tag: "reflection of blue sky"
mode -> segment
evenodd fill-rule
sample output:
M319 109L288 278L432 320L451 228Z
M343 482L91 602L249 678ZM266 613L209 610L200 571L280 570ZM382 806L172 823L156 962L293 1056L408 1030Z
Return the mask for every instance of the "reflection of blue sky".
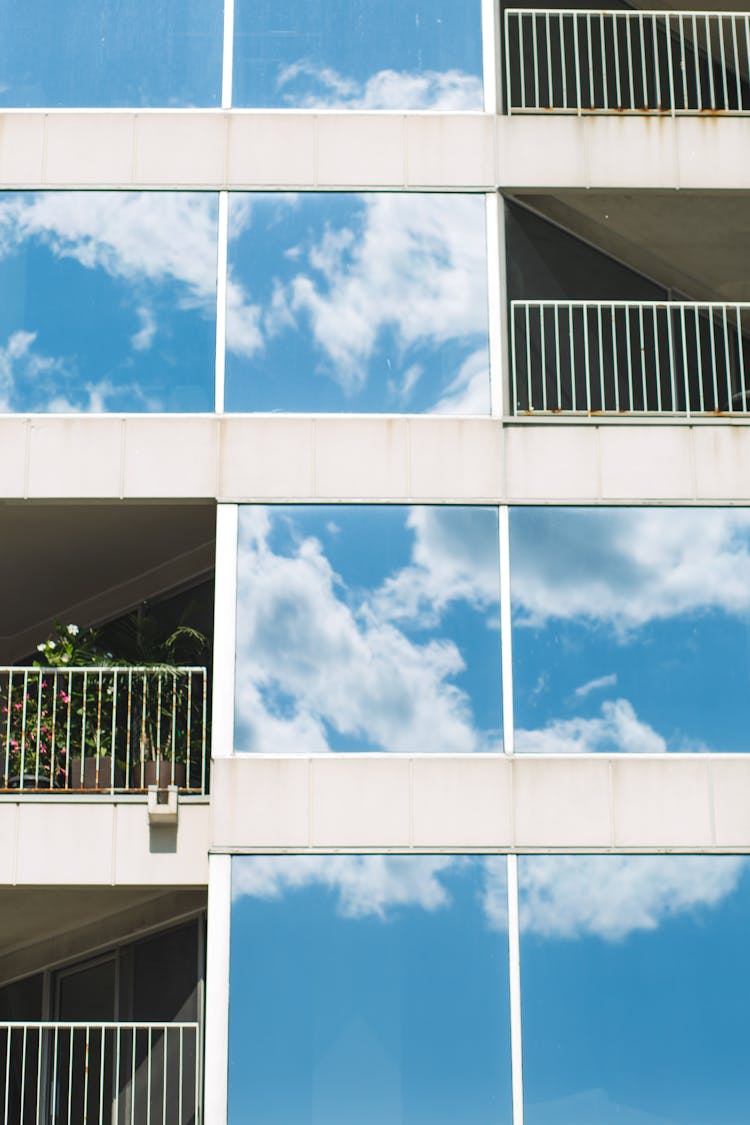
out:
M484 197L460 195L314 193L298 194L235 194L231 198L227 330L226 406L234 411L332 411L483 413L489 412L488 317Z
M500 749L501 707L500 678L498 512L485 508L371 506L247 507L241 508L238 568L236 746L239 751L305 753L332 750L418 752L471 752Z
M750 512L740 509L526 509L511 511L511 559L514 624L513 643L516 749L523 751L747 751L750 714L748 628L750 604Z
M217 207L215 195L187 193L45 192L4 194L0 204L0 411L186 411L213 409L217 238Z
M745 858L672 856L532 857L520 857L522 1011L524 1034L524 1082L527 1125L719 1125L743 1125L748 1119L750 1072L747 1066L747 1014L750 997L746 968L747 935L750 924L750 872Z
M232 1125L353 1125L511 1125L507 940L497 916L505 914L505 857L391 856L233 857L233 900L231 929L229 1119ZM487 911L488 894L496 900L495 915Z
M25 107L86 106L216 106L220 102L223 6L219 0L57 0L0 0L0 105Z
M234 104L240 106L303 107L339 107L369 109L482 109L481 0L313 0L235 0Z

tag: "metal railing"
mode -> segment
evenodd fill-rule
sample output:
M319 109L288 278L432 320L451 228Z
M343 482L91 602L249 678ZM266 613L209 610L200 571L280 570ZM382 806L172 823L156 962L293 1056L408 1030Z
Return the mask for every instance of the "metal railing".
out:
M0 1023L0 1101L4 1125L27 1125L44 1122L60 1125L199 1125L201 1118L199 1025L195 1023L154 1024L138 1023L7 1023Z
M103 666L72 668L0 667L0 789L17 791L118 790L142 790L151 785L176 785L182 790L205 793L208 785L208 687L206 667L171 668Z
M546 412L672 414L748 413L750 409L750 304L607 301L515 301L511 303L511 370L514 413Z
M750 112L750 15L733 12L668 12L537 9L507 9L505 13L506 109L507 113L536 113L550 111L580 114L591 112L685 114L712 113L736 114Z

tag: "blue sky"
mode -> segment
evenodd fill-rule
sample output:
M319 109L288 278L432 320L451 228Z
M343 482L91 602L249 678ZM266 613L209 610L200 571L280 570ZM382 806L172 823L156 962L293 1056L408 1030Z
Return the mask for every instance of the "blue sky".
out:
M747 1066L747 1017L750 995L746 966L750 903L750 871L743 857L639 856L525 856L519 858L525 1117L527 1125L728 1125L745 1125L748 1119L750 1072Z
M498 516L490 507L318 506L245 506L241 509L238 572L236 718L235 746L238 751L304 753L329 751L474 752L501 749Z
M660 753L666 751L746 751L750 716L748 684L750 669L750 513L746 509L592 508L520 508L511 510L514 696L517 751L612 751Z
M236 193L231 196L227 328L226 406L233 411L312 411L489 413L488 323L485 206L484 196L389 193Z
M0 208L0 411L189 411L214 409L217 228L217 196L191 193L43 192L2 194Z
M239 106L301 106L382 109L482 109L481 0L338 0L235 0L234 103Z
M265 857L233 857L233 898L231 930L229 1120L235 1125L449 1125L510 1125L510 1094L506 874L504 857L363 856Z
M214 106L220 104L223 12L222 0L54 0L0 0L0 105L25 107Z

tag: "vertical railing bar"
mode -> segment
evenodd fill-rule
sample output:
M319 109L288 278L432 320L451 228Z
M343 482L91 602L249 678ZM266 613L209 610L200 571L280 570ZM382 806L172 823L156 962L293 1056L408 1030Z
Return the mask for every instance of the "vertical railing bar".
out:
M628 65L628 79L630 98L630 109L634 110L636 105L636 101L634 89L634 72L633 61L632 38L632 30L633 20L629 13L625 18Z
M127 696L126 731L126 743L125 747L126 763L126 776L125 780L127 788L139 788L134 783L134 779L133 775L134 767L132 748L132 718L133 696L132 686L133 682L133 674L132 669L128 669Z
M173 685L172 696L172 739L171 762L171 784L176 785L176 750L177 728L177 672L173 671L172 674Z
M642 107L644 110L648 108L649 103L647 87L647 64L645 42L645 34L643 20L643 12L638 12L639 34L639 39L641 58L641 66L642 86L643 100Z
M570 366L572 378L572 394L573 410L577 411L577 384L575 360L574 328L573 313L573 307L572 303L568 307L568 317L570 356Z
M145 787L145 764L146 742L146 716L147 694L147 675L145 669L142 673L142 712L141 727L140 750L140 760L141 768L140 787Z
M523 44L523 13L518 13L518 36L519 66L521 102L521 109L526 109L526 83L525 64Z
M729 331L728 322L727 307L725 304L721 311L723 328L725 361L725 374L727 393L728 410L731 411L732 407L731 370L731 364L729 352Z
M116 1027L115 1050L116 1053L115 1064L114 1097L115 1107L115 1125L119 1125L120 1117L120 1078L121 1056L121 1024Z
M554 318L555 334L555 352L556 374L557 400L557 409L562 411L561 375L560 354L559 309L553 306L552 310Z
M70 788L71 762L72 741L71 739L72 707L72 671L68 671L68 689L67 693L68 697L67 710L66 735L66 757L67 765L66 788ZM81 773L81 782L83 782L83 777Z
M23 695L22 714L21 737L20 774L20 789L24 789L25 775L26 739L27 714L28 678L28 671L25 670L23 676Z
M693 54L697 99L698 103L697 108L700 112L703 108L703 89L700 74L698 44L697 17L694 13L691 18L693 37Z
M538 48L537 25L537 13L532 11L531 15L532 25L532 46L534 66L534 94L535 100L534 109L540 109L539 84L539 65Z
M37 1029L37 1070L36 1093L36 1104L35 1109L36 1125L39 1125L42 1096L42 1056L43 1058L42 1045L43 1030L40 1025Z
M671 410L677 412L676 383L676 376L675 361L673 343L672 309L669 303L666 306L669 360L670 368L670 382Z
M202 768L202 793L205 794L208 788L207 769L208 758L207 749L207 671L203 668L202 675L202 717L201 740Z
M68 1074L68 1094L67 1117L66 1125L72 1125L72 1119L71 1115L72 1105L72 1089L73 1061L74 1031L71 1027L69 1035L69 1051Z
M514 414L518 407L519 403L518 392L518 378L517 367L516 344L516 324L517 306L514 301L511 305L510 330L511 342L511 372L513 391L513 408Z
M679 13L678 20L680 43L680 67L682 79L683 93L683 109L688 110L688 97L686 71L687 71L687 60L685 47L684 24L684 13Z
M602 309L601 303L597 303L597 319L598 341L599 372L600 388L600 408L603 413L606 409L604 366L603 343L603 332Z
M620 413L619 373L617 338L616 308L613 302L611 306L611 321L612 343L613 365L614 384L615 394L615 409L618 414Z
M50 1096L50 1108L53 1120L55 1120L57 1115L57 1073L59 1045L59 1026L55 1026L54 1031L54 1044L52 1074L52 1078Z
M547 59L547 69L548 89L549 103L551 109L554 104L552 63L550 13L548 9L545 14L546 53Z
M11 724L13 709L13 670L8 671L8 689L7 712L6 730L5 751L5 760L3 780L3 787L9 787L10 781L10 760L11 732L12 728Z
M586 394L586 405L587 413L591 413L592 408L591 403L591 378L588 327L588 305L584 303L581 304L583 331L584 355L584 367Z
M167 1047L168 1033L169 1029L166 1025L163 1029L162 1043L163 1041L163 1073L162 1106L162 1125L167 1125L166 1119L167 1107Z
M81 778L82 786L86 785L84 773L85 768L86 746L87 708L88 676L88 672L84 669L83 678L82 726L81 753Z
M654 340L654 346L656 367L657 412L662 413L661 375L660 354L660 343L658 325L658 321L657 304L652 305L652 317Z
M100 667L98 674L97 722L96 741L96 765L95 769L96 783L96 788L100 788L101 748L102 705L103 687L103 671Z
M135 1125L135 1099L136 1077L136 1068L135 1061L136 1057L137 1035L137 1029L133 1026L131 1037L131 1096L130 1101L131 1111L130 1115L131 1119L131 1125Z
M199 1064L200 1040L197 1024L193 1029L194 1047L194 1055L196 1060L196 1064L194 1068L195 1074L194 1096L195 1106L195 1115L197 1125L201 1125L202 1118L200 1100L200 1084L201 1068Z
M100 1040L100 1062L99 1117L101 1125L105 1125L104 1120L104 1083L105 1061L105 1043L106 1029L101 1026L100 1031L101 1042Z
M741 112L742 106L742 100L740 76L740 70L741 66L739 52L739 47L737 33L737 21L735 16L730 16L730 21L732 32L732 36L735 76L735 82L737 101L737 110ZM726 108L729 109L728 102Z
M85 1028L84 1068L84 1089L83 1112L83 1123L86 1125L88 1118L88 1096L89 1074L90 1044L90 1026Z
M691 417L691 401L689 379L689 364L687 342L685 316L685 306L682 302L679 307L681 335L682 357L683 377L685 397L685 408L687 417Z
M578 15L575 11L572 16L573 20L574 40L574 56L576 84L576 95L577 101L576 108L579 116L582 111L581 81L580 70L579 43L578 26Z
M657 28L658 14L652 14L649 16L652 27L652 39L654 54L655 88L657 103L653 108L657 110L661 110L661 75L659 57Z
M742 401L742 409L743 413L747 411L747 407L744 360L743 349L743 339L741 327L741 308L739 304L736 307L738 359Z
M50 788L54 788L54 782L56 770L56 721L58 690L58 671L55 669L52 673L52 702L51 725L50 764Z
M542 408L545 413L548 409L547 388L546 353L545 340L545 331L544 306L541 302L538 308L539 312L540 334L540 350L542 381Z
M594 79L593 50L592 37L591 13L587 11L586 17L587 52L589 77L589 108L595 109Z
M701 413L705 412L705 400L703 382L702 343L700 336L699 326L700 322L699 309L699 305L694 305L693 309L698 371L699 393L699 406Z
M665 27L667 50L668 80L671 116L675 116L676 108L676 94L674 78L673 59L672 54L670 14L665 12Z
M111 757L111 788L113 794L116 782L116 764L117 760L116 753L117 729L118 674L118 670L116 667L112 675L111 691L112 689L111 704L112 714L111 737L110 751ZM127 784L127 777L125 781Z
M643 406L644 411L649 411L645 360L645 331L643 306L639 304L638 311L640 342L641 378L642 384Z
M600 33L600 43L602 59L603 102L603 108L607 111L609 107L608 100L608 76L606 56L604 13L600 11L599 15Z
M25 1103L26 1075L27 1034L27 1027L24 1026L23 1030L22 1041L21 1079L20 1102L20 1120L23 1124L24 1119Z
M724 109L729 110L727 69L726 60L725 41L724 43L723 17L719 14L716 19L719 35L720 59L722 82L722 89L724 97Z
M152 1083L152 1029L150 1026L147 1030L147 1117L146 1119L147 1125L150 1125L151 1119L151 1105Z
M524 307L525 319L526 351L527 377L527 389L529 409L533 410L535 407L532 396L532 379L531 356L530 331L530 307L528 301Z
M504 15L504 30L505 34L504 53L505 74L506 96L506 114L512 115L512 101L510 51L510 12L506 9ZM523 64L521 59L518 66L522 69Z
M188 674L187 701L186 734L186 746L185 750L186 764L186 779L187 787L191 788L191 780L193 776L192 729L192 692L194 673L192 669Z
M704 23L706 34L707 58L711 109L716 110L713 70L712 41L709 15L705 14L704 19Z
M709 305L708 310L709 331L711 350L712 378L714 394L714 410L719 411L718 376L716 360L716 353L714 323L714 319L712 310Z
M630 319L630 306L626 304L625 311L626 341L626 354L629 402L628 409L631 412L635 410L634 392L632 362L632 349Z
M566 111L569 108L567 90L567 71L565 45L564 18L561 11L558 18L559 22L560 52L561 64L563 107Z
M157 716L156 737L157 741L156 752L156 757L157 763L161 761L162 740L161 739L162 717L162 710L163 706L162 699L162 686L163 680L162 671L157 672Z
M615 72L616 93L617 109L623 109L622 100L621 81L619 59L619 22L618 13L614 12L612 18L613 37Z
M182 1125L183 1119L183 1071L184 1067L183 1056L183 1029L180 1025L179 1032L179 1065L178 1074L179 1080L178 1103L178 1125Z
M748 72L750 73L750 15L745 14L743 17L745 36L746 56L746 60L748 68ZM744 101L739 108L744 109Z
M37 675L38 680L37 703L36 738L35 771L35 788L39 789L39 775L41 763L42 745L42 698L44 678L41 669Z

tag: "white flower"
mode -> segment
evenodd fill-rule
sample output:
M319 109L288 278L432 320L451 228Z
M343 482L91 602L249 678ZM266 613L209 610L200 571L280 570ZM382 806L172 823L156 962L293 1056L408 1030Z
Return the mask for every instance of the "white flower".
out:
M69 654L65 653L61 655L61 659L64 664L65 663L69 662Z
M46 651L46 645L45 643L41 643L37 645L37 651L42 652Z
M67 630L68 634L72 636L77 636L80 630L78 626L74 624L67 624Z
M49 640L46 645L47 649L52 650L56 648L56 644L53 640Z

